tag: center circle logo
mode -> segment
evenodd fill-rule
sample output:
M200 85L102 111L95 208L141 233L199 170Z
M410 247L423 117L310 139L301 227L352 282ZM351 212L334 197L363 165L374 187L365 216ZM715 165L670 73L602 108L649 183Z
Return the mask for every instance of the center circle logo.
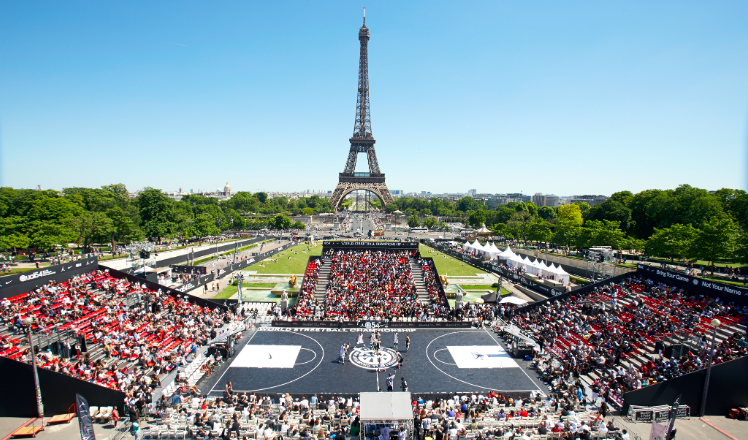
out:
M373 348L356 348L351 351L349 358L351 363L360 368L372 370L379 368L379 359L381 358L383 368L387 368L395 366L398 361L398 356L394 349L388 348L380 348L378 354Z

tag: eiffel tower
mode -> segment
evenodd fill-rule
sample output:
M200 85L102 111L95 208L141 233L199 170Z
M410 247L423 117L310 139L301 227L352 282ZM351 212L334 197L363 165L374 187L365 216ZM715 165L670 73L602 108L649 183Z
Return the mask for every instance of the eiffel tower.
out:
M368 41L370 37L369 30L365 25L365 9L364 11L364 22L359 31L360 49L357 102L353 136L349 140L351 145L344 172L339 173L339 181L332 195L330 202L333 209L337 209L344 197L352 191L365 190L375 194L380 200L383 206L392 202L393 198L385 183L385 175L380 170L374 146L375 142L372 133L370 115L368 65ZM359 173L355 172L358 153L366 153L369 167L369 173Z

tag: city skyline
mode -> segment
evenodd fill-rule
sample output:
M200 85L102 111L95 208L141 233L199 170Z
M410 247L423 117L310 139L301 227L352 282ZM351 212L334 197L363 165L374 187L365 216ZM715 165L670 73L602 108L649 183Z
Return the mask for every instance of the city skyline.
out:
M490 2L455 5L418 2L402 6L376 2L367 5L373 128L380 162L390 188L438 193L479 188L481 193L611 194L621 190L672 189L684 183L709 190L746 187L748 102L748 31L742 22L748 10L744 2L724 2L717 6L686 2L596 4L589 2L531 5ZM342 2L263 4L227 3L208 7L198 2L133 3L125 5L70 2L44 6L31 2L0 5L0 53L6 62L0 67L0 186L56 188L123 183L132 191L148 186L174 192L178 187L209 188L228 179L236 190L297 192L297 188L333 188L343 167L354 114L359 29L363 7Z

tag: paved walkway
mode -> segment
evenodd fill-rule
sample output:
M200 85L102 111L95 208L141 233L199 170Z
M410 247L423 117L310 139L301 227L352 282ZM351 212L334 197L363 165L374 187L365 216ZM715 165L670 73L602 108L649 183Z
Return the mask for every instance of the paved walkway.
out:
M704 419L693 417L689 419L677 419L675 425L677 431L676 440L685 440L728 439L748 440L748 422L730 419L719 416L709 416ZM649 439L650 436L651 424L643 423L635 423L627 421L621 417L613 417L616 423L645 440Z
M227 272L222 277L208 285L209 290L205 291L204 287L190 291L189 294L195 296L207 299L212 298L228 286L231 282L231 278L232 272ZM209 272L217 269L219 270L225 268L231 260L231 256L227 259L222 259L205 262L199 265L207 267ZM261 251L267 252L290 243L290 241L282 240L264 244ZM251 253L258 252L260 248L256 247L239 253L239 258L249 257Z

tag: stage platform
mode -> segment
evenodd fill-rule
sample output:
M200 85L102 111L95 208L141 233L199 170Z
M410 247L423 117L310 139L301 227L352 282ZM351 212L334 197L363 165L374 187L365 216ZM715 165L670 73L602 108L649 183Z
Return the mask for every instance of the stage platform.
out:
M220 397L227 382L231 380L234 391L264 394L289 393L293 395L330 394L354 394L381 390L386 391L385 379L392 372L396 374L395 388L399 391L400 377L405 377L410 391L415 394L500 391L539 392L543 395L547 389L539 383L534 372L527 368L528 362L512 359L491 331L480 329L379 329L382 336L382 356L387 368L385 372L375 372L378 362L369 346L371 331L363 331L365 347L355 345L360 329L315 329L259 327L246 336L236 348L236 354L211 376L201 380L197 387L213 396ZM403 367L395 373L394 366L397 357L393 345L395 330L399 336L398 351L404 359ZM345 364L339 363L341 344L351 344ZM409 351L405 350L405 334L410 335L411 343Z

